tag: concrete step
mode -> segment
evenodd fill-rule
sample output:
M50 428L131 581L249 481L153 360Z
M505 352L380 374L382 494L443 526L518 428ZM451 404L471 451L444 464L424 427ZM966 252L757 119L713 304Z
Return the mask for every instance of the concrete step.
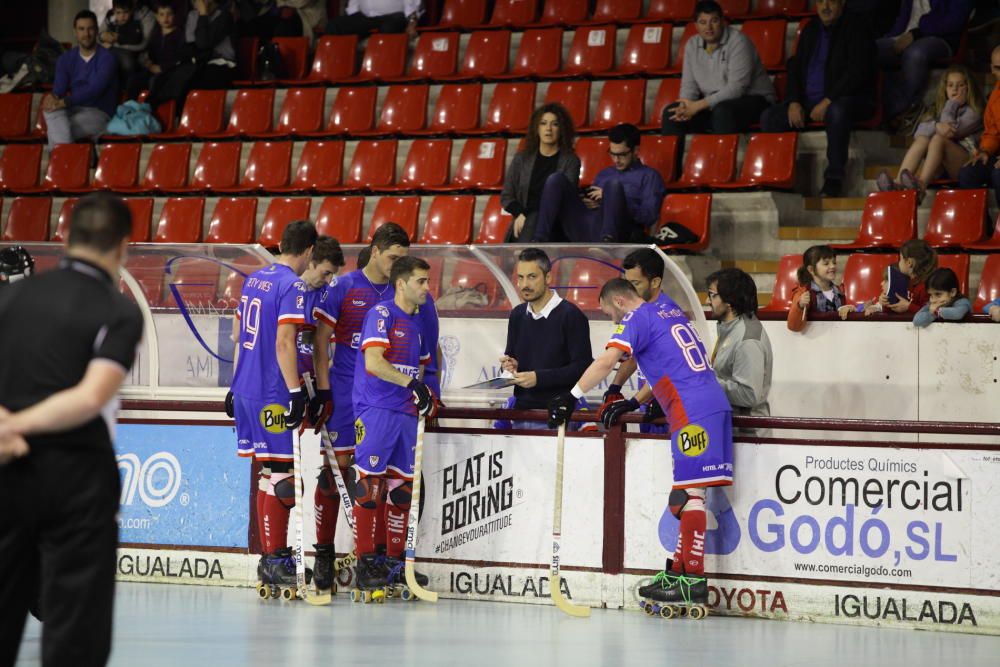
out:
M803 200L804 209L808 211L862 211L864 207L865 197L805 197Z
M853 239L857 231L857 227L818 227L796 226L783 226L778 228L778 239L784 241L849 241Z

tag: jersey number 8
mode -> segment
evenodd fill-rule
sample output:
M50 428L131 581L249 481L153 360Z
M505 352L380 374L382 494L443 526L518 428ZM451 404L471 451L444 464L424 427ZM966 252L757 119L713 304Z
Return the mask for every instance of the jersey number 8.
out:
M681 351L685 359L692 371L697 372L704 371L709 367L701 341L697 333L690 325L686 324L678 323L671 328L671 333L674 339Z
M253 350L256 342L259 327L261 304L260 299L256 297L249 301L247 296L241 296L241 305L242 315L240 319L244 329L249 339L243 343L243 348L249 350Z

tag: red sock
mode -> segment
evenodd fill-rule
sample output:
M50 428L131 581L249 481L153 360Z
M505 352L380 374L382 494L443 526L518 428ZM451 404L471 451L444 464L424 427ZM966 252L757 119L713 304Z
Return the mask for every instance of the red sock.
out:
M340 500L333 477L332 470L325 468L320 475L326 476L327 480L322 480L318 483L314 496L316 535L318 544L333 544L340 506Z
M289 499L279 498L275 493L275 486L285 480L294 476L290 473L272 473L268 489L263 505L263 542L266 553L271 553L287 547L287 530L291 506L294 504L294 497L288 505Z
M259 485L255 489L255 511L258 535L258 539L264 552L267 553L267 549L264 545L264 534L265 530L264 521L264 507L266 495L266 490L262 490ZM261 477L266 480L266 477Z
M379 503L379 510L377 515L374 528L374 540L376 548L381 547L387 547L387 532L388 492L388 484L384 484L382 488L383 490Z
M410 503L410 499L412 492L412 481L395 479L389 482L390 491L388 495L389 499L386 505L386 554L391 557L399 558L403 556ZM394 494L397 499L406 499L405 503L393 502Z
M356 552L359 557L364 554L370 554L375 552L375 530L377 517L383 511L376 499L380 499L383 484L381 478L375 477L365 477L357 483L357 494L353 508L355 523L355 536Z
M680 524L680 531L682 548L683 571L688 574L700 576L704 575L704 549L706 529L706 517L704 509L704 501L692 497L682 514Z

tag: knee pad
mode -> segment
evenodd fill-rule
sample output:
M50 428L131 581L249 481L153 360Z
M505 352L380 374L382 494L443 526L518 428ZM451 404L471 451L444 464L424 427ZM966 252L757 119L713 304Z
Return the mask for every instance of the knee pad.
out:
M295 489L294 485L295 481L294 475L287 473L273 473L271 477L271 487L273 491L272 495L276 497L283 506L290 509L295 506Z
M395 479L389 481L389 500L394 506L405 509L409 508L412 500L413 482L409 480Z
M337 491L332 469L324 465L320 470L317 479L317 488L325 497L333 497L337 496Z
M679 519L685 510L704 509L705 490L700 488L692 488L690 489L674 489L669 493L668 503L671 513Z
M378 507L378 502L381 497L384 484L381 477L371 476L362 474L355 485L356 493L354 500L357 505L366 509L374 510Z

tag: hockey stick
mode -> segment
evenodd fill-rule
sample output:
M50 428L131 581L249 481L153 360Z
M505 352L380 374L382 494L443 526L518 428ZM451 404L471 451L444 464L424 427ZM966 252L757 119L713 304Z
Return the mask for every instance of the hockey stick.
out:
M295 475L294 481L295 489L296 536L294 551L294 557L296 569L296 585L298 596L311 605L320 606L330 605L332 601L331 593L313 594L308 591L305 578L305 568L303 546L303 517L304 513L303 504L303 490L304 478L302 464L300 438L297 429L293 429L293 451Z
M564 453L566 423L559 425L557 436L556 469L554 496L553 529L553 548L550 575L550 589L551 597L556 607L568 615L576 617L590 617L590 607L573 604L563 597L560 585L560 564L563 481Z
M439 599L437 593L426 589L419 585L416 579L414 570L416 538L418 523L420 499L420 484L422 464L422 454L425 426L425 416L419 416L417 427L416 442L414 454L413 490L408 519L405 548L405 578L407 585L417 598L429 602L435 602Z
M341 499L341 507L346 520L353 533L354 527L353 500L348 491L336 457L331 438L324 422L320 430L323 451L326 461L331 467L338 493ZM315 391L313 387L311 374L305 371L302 375L308 396L311 401L315 396Z

